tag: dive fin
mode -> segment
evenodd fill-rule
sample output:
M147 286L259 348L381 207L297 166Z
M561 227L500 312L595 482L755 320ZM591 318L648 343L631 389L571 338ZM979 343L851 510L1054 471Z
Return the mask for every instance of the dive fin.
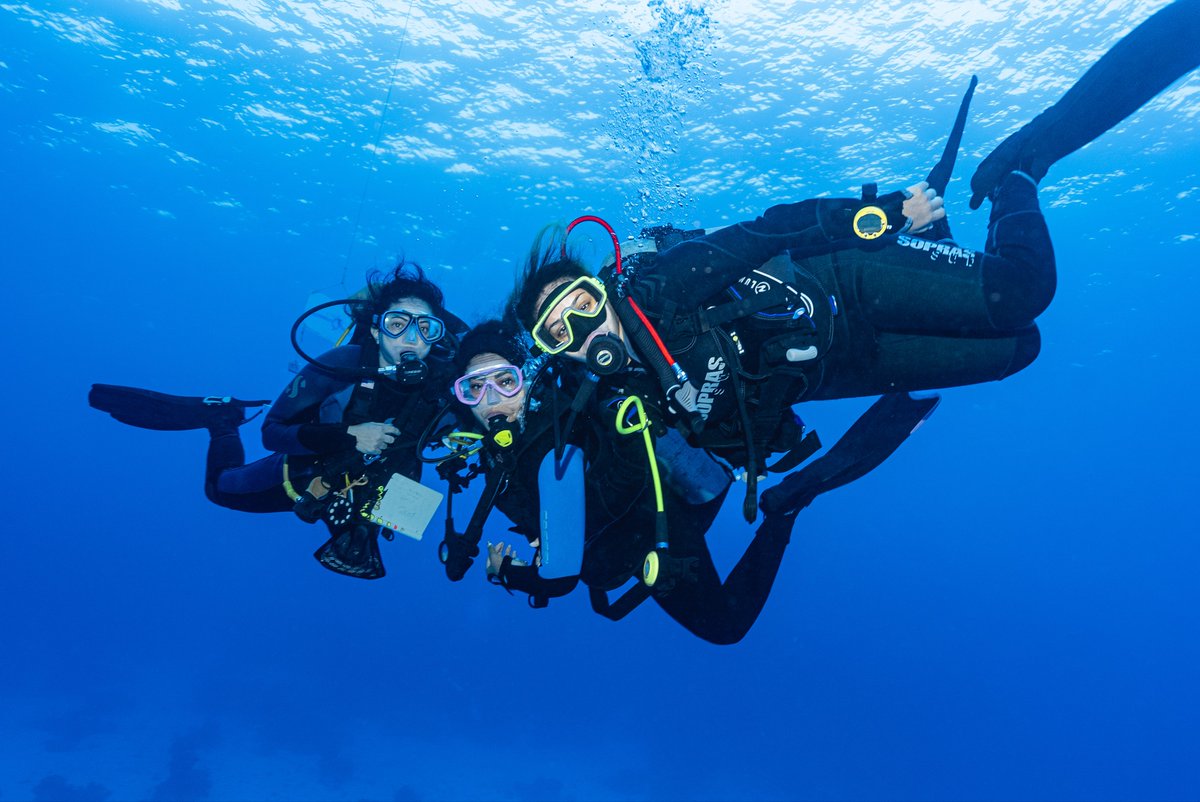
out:
M1062 98L1004 141L984 159L971 179L972 195L969 206L975 210L1009 172L1020 170L1040 181L1055 162L1086 145L1123 120L1182 76L1200 65L1200 0L1176 0L1141 23L1102 56L1067 92Z
M974 91L978 83L977 76L972 75L969 85L962 99L955 121L940 159L927 175L926 180L930 187L936 191L939 196L944 196L954 168ZM919 232L922 238L934 241L952 240L952 234L947 217L934 222L930 227Z
M245 412L246 408L266 406L270 401L243 401L225 396L191 397L177 396L139 388L104 384L93 384L88 396L89 405L110 415L118 421L140 428L164 431L176 431L218 427L236 427L246 422Z
M926 178L926 182L940 195L944 195L954 168L974 92L978 82L978 77L972 74L969 86L962 99L956 119L940 159L931 170Z
M820 494L842 486L864 475L885 461L933 411L941 397L915 398L906 393L893 393L881 397L861 416L827 453L801 470L788 475L778 484L762 493L762 509L767 513L792 514L807 506Z

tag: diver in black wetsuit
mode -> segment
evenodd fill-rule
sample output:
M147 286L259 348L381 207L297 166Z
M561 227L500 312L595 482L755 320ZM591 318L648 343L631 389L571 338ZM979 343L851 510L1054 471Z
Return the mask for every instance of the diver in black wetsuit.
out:
M747 470L746 519L756 516L756 481L768 454L787 452L770 470L788 470L809 455L789 406L802 401L900 393L1002 379L1033 362L1041 342L1033 321L1049 303L1055 290L1055 265L1050 238L1038 206L1036 184L1029 176L1011 171L994 194L986 247L981 253L951 243L937 195L949 179L975 83L973 78L943 157L928 177L931 193L896 193L876 198L874 186L865 187L862 199L821 199L774 206L757 219L704 233L659 229L623 263L617 237L611 230L616 258L613 271L597 279L565 247L565 232L545 245L540 237L510 304L541 350L587 363L605 385L652 399L668 422L687 432L690 441Z
M597 280L555 240L535 254L513 299L517 316L543 351L619 367L601 382L636 391L660 405L668 423L684 427L694 445L707 447L756 476L764 456L798 446L789 406L798 402L932 389L1002 379L1032 363L1041 343L1033 320L1053 298L1055 275L1053 252L1032 179L1014 172L994 200L986 251L976 252L895 231L842 236L841 223L850 229L866 210L880 208L876 201L811 201L774 207L756 220L682 240L660 252L639 254L633 268Z
M1200 0L1177 0L1139 25L1099 60L1060 101L1002 143L980 166L972 179L973 209L986 197L993 202L984 250L972 252L945 240L947 227L921 237L905 231L888 208L864 193L864 201L811 201L774 207L756 220L692 237L686 232L668 232L676 244L656 242L625 276L618 251L615 274L600 282L555 243L532 261L513 300L518 316L544 351L620 366L625 381L656 387L665 412L691 433L692 442L713 448L736 464L746 464L752 482L763 454L788 449L796 436L785 409L793 402L952 386L1005 378L1033 362L1041 343L1034 321L1053 299L1056 281L1052 244L1037 202L1037 184L1054 162L1096 138L1200 63ZM946 152L956 151L969 94ZM950 171L939 164L943 179L929 182L943 189ZM753 518L754 505L748 493L746 515ZM739 432L745 444L740 451L733 445Z
M302 511L296 503L305 498L310 505L304 519L314 521L325 503L334 499L324 478L364 470L364 457L375 458L379 468L419 480L418 440L437 412L445 383L449 380L452 350L441 347L461 332L462 324L445 310L442 292L414 264L402 263L388 275L370 280L365 299L349 301L356 321L353 343L333 349L303 369L278 396L262 423L263 444L275 453L247 465L238 427L246 421L245 408L266 405L265 401L246 402L227 397L187 398L134 388L96 384L89 395L89 403L125 423L143 428L166 430L209 429L210 436L205 475L205 495L217 505L245 512ZM333 537L315 555L326 567L349 575L372 579L383 575L374 529L355 523L337 528L328 520ZM350 498L354 491L333 486Z
M461 375L453 387L467 423L485 432L482 460L494 499L484 490L484 504L493 504L515 523L513 531L524 536L539 556L547 507L585 505L582 558L577 575L542 578L537 561L521 562L510 545L487 543L488 578L512 591L528 593L536 607L571 591L581 579L589 588L594 610L616 621L648 597L694 635L716 644L735 644L747 634L765 604L790 537L796 514L819 494L857 478L884 461L937 403L894 397L874 410L878 425L868 427L872 439L846 437L828 454L771 491L767 513L746 551L722 583L705 540L730 485L730 473L700 450L687 447L678 433L659 428L657 450L644 446L646 438L619 433L612 404L573 403L582 396L563 390L564 383L542 376L531 389L521 367L529 355L505 325L491 320L464 336L457 361ZM587 467L581 486L556 481L551 487L539 486L539 468L564 440L583 448ZM474 557L483 520L478 510L471 520L475 538L448 533L444 557L450 578L461 578ZM606 595L636 577L643 579L613 603ZM650 553L662 575L648 580L644 572ZM668 477L661 482L649 462ZM664 503L659 511L655 483ZM528 402L536 397L536 411Z

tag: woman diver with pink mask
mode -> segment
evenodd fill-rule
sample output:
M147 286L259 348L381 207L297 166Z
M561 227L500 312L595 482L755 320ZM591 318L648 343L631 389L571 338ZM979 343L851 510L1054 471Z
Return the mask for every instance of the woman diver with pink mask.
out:
M705 541L730 485L730 471L701 450L688 447L677 432L660 431L655 439L637 428L636 404L579 407L576 376L539 365L528 353L517 330L499 321L481 323L463 337L456 362L460 374L452 386L463 426L483 436L480 461L488 484L464 534L449 530L441 552L450 579L461 579L479 554L483 523L494 507L506 515L534 552L524 560L513 544L487 543L486 572L489 580L509 590L528 594L535 608L574 589L580 580L588 586L594 610L616 621L649 597L694 635L717 644L734 644L745 636L764 606L787 545L798 510L819 493L845 482L829 483L812 473L794 476L785 494L792 500L807 492L812 496L802 503L767 514L739 562L722 582ZM543 559L552 549L555 558L565 551L579 554L570 571L557 564L550 577ZM553 473L546 466L582 457L585 470ZM607 595L633 580L634 584L613 602ZM561 542L573 536L581 541L573 546Z

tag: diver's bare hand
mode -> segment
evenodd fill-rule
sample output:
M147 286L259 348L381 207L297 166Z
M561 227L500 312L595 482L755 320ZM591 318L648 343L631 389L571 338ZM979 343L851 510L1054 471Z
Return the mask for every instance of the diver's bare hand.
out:
M930 187L927 182L922 181L907 188L907 192L911 195L902 205L902 212L911 222L911 231L915 233L924 230L937 221L945 218L944 199L938 195L936 190Z
M486 570L488 576L495 576L499 574L505 557L513 557L515 562L515 550L511 545L506 547L503 542L493 544L489 542L487 547L488 551Z
M347 432L356 439L356 449L363 454L374 455L380 454L386 447L394 442L396 436L400 434L400 430L390 424L374 422L368 422L348 427Z

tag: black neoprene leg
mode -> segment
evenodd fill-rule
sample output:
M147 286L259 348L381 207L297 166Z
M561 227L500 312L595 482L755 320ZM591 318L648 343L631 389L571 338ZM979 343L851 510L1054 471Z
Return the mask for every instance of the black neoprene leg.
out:
M273 454L248 465L244 464L244 449L236 430L232 432L215 433L210 441L206 469L205 494L212 502L226 508L248 512L280 512L293 510L294 502L283 488L283 467L285 455Z
M695 635L714 644L727 645L739 642L748 632L759 616L770 593L786 548L795 519L795 514L766 515L754 538L737 564L722 583L716 570L703 535L689 539L685 545L673 542L672 553L694 557L697 561L695 581L681 582L667 594L655 594L654 599L672 618Z
M996 329L1013 329L1028 325L1047 308L1054 295L1056 287L1056 265L1049 233L1038 203L1036 185L1032 178L1022 173L1011 173L1001 184L992 206L982 273L984 295L990 321Z
M837 345L824 364L824 369L801 400L824 400L880 395L893 392L918 392L1001 380L1023 369L1033 362L1040 350L1040 333L1035 325L1008 334L965 337L939 337L934 335L859 332L859 349L853 351ZM848 332L840 343L843 347L851 336Z
M831 289L839 303L832 348L819 363L810 367L811 386L801 400L839 398L941 388L1002 379L1031 364L1040 349L1040 336L1031 322L1052 300L1056 278L1054 257L1048 231L1037 204L1036 188L1028 178L1015 173L1006 180L994 204L985 253L904 237L876 251L846 251L799 262Z
M876 252L850 251L832 255L838 282L851 303L856 302L867 320L878 330L960 336L981 331L1001 332L1026 327L1050 304L1056 284L1055 260L1049 233L1038 205L1036 186L1022 174L1012 174L1003 184L992 210L984 253L935 244L923 239L903 237Z
M237 429L233 430L210 432L210 440L207 453L205 481L206 495L210 495L210 488L215 488L220 475L225 471L241 467L245 464L245 454L244 447Z

